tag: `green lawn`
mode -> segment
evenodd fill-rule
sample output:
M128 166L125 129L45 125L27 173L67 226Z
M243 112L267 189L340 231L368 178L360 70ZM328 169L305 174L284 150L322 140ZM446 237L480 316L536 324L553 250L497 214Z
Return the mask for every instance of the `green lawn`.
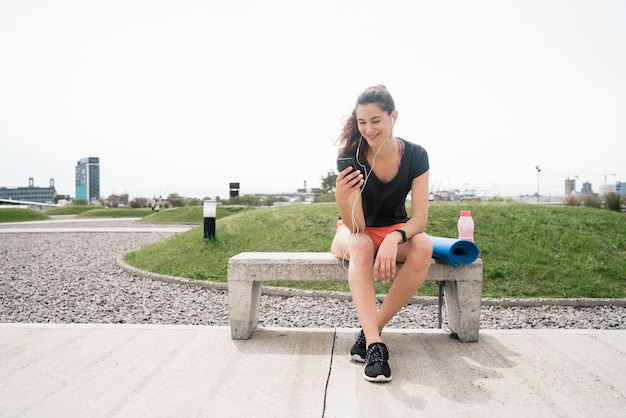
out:
M21 208L0 208L0 223L5 222L19 222L41 220L46 220L50 218L45 212L41 212L29 209Z
M163 209L157 212L150 211L150 214L142 219L141 222L152 223L174 223L197 224L203 224L203 206L189 206L170 209ZM251 210L255 210L256 208L248 206L225 206L219 205L217 208L217 218L221 218L245 211Z
M475 240L480 248L484 266L483 296L519 298L532 297L559 297L626 298L626 219L624 214L612 211L581 207L528 205L506 202L431 202L428 233L435 236L455 237L457 219L461 210L471 210L475 224ZM226 281L227 258L244 251L328 251L334 233L338 212L334 203L227 211L224 206L218 207L217 236L215 241L204 243L201 226L126 255L124 260L133 266L157 273L205 280ZM275 284L303 288L347 291L347 283L304 283L294 282ZM436 295L435 284L428 283L418 293L424 295ZM388 287L379 285L377 292L385 293ZM197 209L193 219L201 218L201 209Z
M56 215L78 215L84 212L96 209L102 209L102 206L84 205L70 205L66 206L55 207L50 209L45 212L46 214L51 216Z

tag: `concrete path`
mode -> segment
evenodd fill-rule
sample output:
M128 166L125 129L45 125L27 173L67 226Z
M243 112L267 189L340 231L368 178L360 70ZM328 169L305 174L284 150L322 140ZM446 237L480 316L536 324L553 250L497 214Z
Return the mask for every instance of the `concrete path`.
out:
M368 383L362 377L362 365L351 361L347 354L357 332L352 329L259 329L250 340L232 341L228 327L131 325L0 324L0 416L5 417L326 417L406 417L410 416L453 417L505 416L510 417L619 417L626 411L626 331L562 330L483 330L478 343L461 343L440 330L392 331L383 333L390 350L393 381L385 384Z

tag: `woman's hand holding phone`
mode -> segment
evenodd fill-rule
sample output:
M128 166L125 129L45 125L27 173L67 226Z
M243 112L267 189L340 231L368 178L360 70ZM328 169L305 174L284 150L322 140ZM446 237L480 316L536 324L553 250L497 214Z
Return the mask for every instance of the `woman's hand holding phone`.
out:
M337 163L337 169L340 173L344 171L346 168L350 167L354 170L356 167L355 160L351 157L341 157L343 158L338 158Z
M346 158L341 158L337 160L337 169L340 171L336 181L336 197L338 201L349 197L352 192L359 189L364 184L363 175L360 170L355 169L356 165L353 158L350 157Z

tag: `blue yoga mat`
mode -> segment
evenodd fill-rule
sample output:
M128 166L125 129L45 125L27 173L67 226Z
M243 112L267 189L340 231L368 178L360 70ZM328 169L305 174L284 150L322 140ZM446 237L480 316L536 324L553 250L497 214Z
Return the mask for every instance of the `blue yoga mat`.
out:
M471 264L479 257L480 251L477 245L471 241L440 237L434 237L430 236L433 246L433 258L449 264L456 269L457 264Z

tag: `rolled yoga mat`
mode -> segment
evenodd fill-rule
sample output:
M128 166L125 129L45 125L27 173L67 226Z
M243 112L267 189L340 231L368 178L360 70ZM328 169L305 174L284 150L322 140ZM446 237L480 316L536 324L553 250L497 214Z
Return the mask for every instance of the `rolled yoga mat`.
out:
M433 258L449 264L456 269L457 264L471 264L479 257L480 251L476 244L471 241L440 237L434 237L430 236L433 246Z

